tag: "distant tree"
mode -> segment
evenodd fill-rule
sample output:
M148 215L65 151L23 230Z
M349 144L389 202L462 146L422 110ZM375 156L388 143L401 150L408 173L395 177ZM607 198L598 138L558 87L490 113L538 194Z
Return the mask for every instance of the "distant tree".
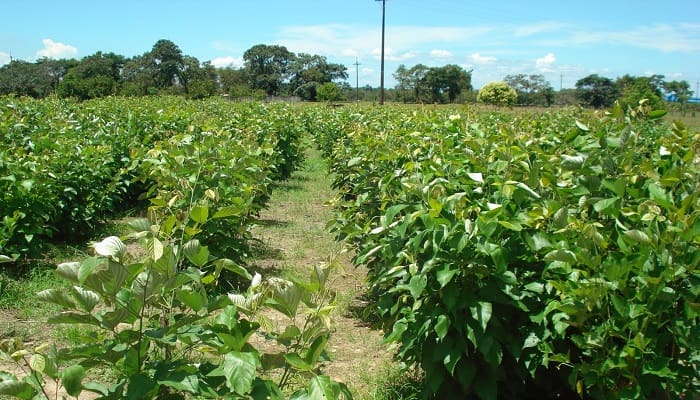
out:
M157 93L156 83L153 78L155 73L153 64L148 53L143 55L134 57L125 62L122 73L122 85L121 94L129 96L140 96Z
M295 58L294 54L285 47L277 45L267 46L269 45L260 44L254 46L246 51L243 56L245 67L251 88L264 90L269 95L275 95L279 93L283 83L288 77L290 64Z
M76 97L80 99L87 99L101 97L116 94L119 85L121 81L121 72L125 62L125 57L111 53L103 54L102 52L98 52L93 55L85 57L75 66L70 68L57 87L57 94L62 97Z
M685 106L688 100L690 99L692 91L689 83L684 80L678 81L664 82L664 90L666 94L670 96L675 101L677 101L680 106L681 110L685 111Z
M290 82L290 93L299 96L305 100L316 100L316 90L317 86L324 83L347 79L347 68L341 64L328 63L326 57L304 53L300 53L294 57L289 66Z
M477 96L477 101L489 104L501 106L510 105L514 105L517 99L517 92L505 82L501 81L494 81L487 84L480 89Z
M217 77L216 69L208 61L201 65L197 58L190 56L183 56L183 68L179 75L184 90L187 97L196 99L209 97L216 93Z
M616 81L620 95L619 102L624 107L630 107L634 108L639 106L641 100L646 100L646 104L653 109L665 109L665 103L663 99L663 94L655 81L647 77L634 77L626 75Z
M34 63L19 60L15 60L1 67L0 68L0 94L14 94L22 96L29 96L37 98L42 98L54 92L58 84L65 74L68 69L77 63L77 61L64 59L60 60L56 60L43 58Z
M535 74L531 75L522 74L508 75L503 80L518 93L517 104L524 105L541 105L550 106L554 100L554 91L550 83L546 81L543 75Z
M578 93L577 89L564 89L555 93L554 98L554 104L561 106L571 106L579 104Z
M611 79L594 74L592 74L577 81L576 86L578 93L578 97L584 105L596 108L601 108L610 107L618 97L619 93L618 87L616 85Z
M458 65L451 64L440 67L434 67L429 69L425 76L426 85L431 95L432 102L445 102L445 95L450 103L454 102L464 89L467 91L472 89L471 82L471 70L467 71Z
M427 100L430 95L425 78L425 77L429 70L428 67L422 64L418 64L408 69L405 65L401 64L393 75L397 82L396 89L398 100L405 102L415 102L420 103Z
M169 40L161 39L156 42L150 52L146 56L152 64L153 77L155 85L158 89L168 88L177 84L182 78L181 74L184 68L184 58L181 50L176 44Z
M335 83L331 82L327 82L318 86L317 91L317 99L321 101L325 101L332 102L337 100L340 98L341 90Z
M230 67L220 68L216 69L217 77L220 92L227 94L232 97L240 97L249 96L251 92L248 82L248 78L245 69L238 69Z

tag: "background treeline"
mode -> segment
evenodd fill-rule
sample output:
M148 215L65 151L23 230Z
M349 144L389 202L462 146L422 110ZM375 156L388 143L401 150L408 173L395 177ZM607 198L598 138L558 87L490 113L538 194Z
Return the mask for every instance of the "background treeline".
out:
M244 65L240 68L217 68L209 62L200 62L197 58L184 54L174 42L162 39L156 42L151 50L141 55L130 58L118 54L98 52L79 60L42 58L35 62L16 60L0 67L0 94L10 94L42 98L54 93L61 97L71 97L87 99L116 95L135 96L163 94L175 94L193 98L203 98L218 94L226 94L236 97L297 96L304 100L316 100L317 88L336 80L344 80L348 77L345 66L328 62L323 56L291 52L282 46L256 45L246 51L243 56Z
M80 60L43 58L33 62L14 60L0 68L0 93L42 98L54 93L61 97L88 99L114 95L137 96L163 94L175 94L193 98L202 98L222 94L237 98L263 99L269 97L295 97L307 101L326 100L377 101L380 90L367 85L360 88L350 86L347 66L328 62L324 56L291 52L285 46L260 44L252 47L243 54L243 65L239 68L228 67L220 68L183 53L174 42L163 39L156 42L150 51L132 58L112 53L97 52ZM505 76L503 80L518 96L510 105L527 106L580 105L596 108L610 107L616 100L625 105L636 105L640 99L647 99L655 109L665 108L666 99L670 98L683 109L691 96L690 84L684 80L667 81L662 74L640 77L625 75L614 80L594 74L578 80L574 88L556 91L542 74L514 74ZM385 91L386 101L408 103L460 103L477 101L477 94L472 85L472 71L453 64L434 67L419 64L409 67L401 64L393 74L396 86Z

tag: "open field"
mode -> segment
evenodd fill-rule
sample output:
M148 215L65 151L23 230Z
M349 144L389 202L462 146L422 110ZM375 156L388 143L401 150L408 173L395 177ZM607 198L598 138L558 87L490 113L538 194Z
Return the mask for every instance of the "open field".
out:
M19 376L3 375L0 393L27 396L41 388L40 379L75 397L218 398L227 395L261 397L391 399L424 397L497 399L514 398L678 398L698 390L700 221L700 149L695 115L662 115L649 110L605 115L580 109L503 109L467 106L267 105L155 98L147 100L109 99L84 103L12 100L2 110L2 133L9 146L0 153L1 228L0 349L7 358L2 367ZM681 119L690 129L665 123L664 119ZM13 358L26 372L11 368Z

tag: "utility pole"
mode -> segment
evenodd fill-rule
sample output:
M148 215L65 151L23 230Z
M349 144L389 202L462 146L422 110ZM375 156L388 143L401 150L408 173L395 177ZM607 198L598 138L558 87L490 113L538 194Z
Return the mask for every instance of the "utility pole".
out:
M381 51L381 55L380 78L380 83L379 104L382 105L384 104L384 66L385 44L385 8L386 0L374 0L382 2L382 28Z
M356 62L352 65L355 65L356 69L356 101L359 102L359 66L360 64L356 57Z

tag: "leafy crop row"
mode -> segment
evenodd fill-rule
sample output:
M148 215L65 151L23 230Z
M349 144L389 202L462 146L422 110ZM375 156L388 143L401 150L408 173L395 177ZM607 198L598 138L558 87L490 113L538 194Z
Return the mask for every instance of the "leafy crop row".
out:
M355 250L354 263L368 266L368 285L377 311L387 327L387 339L399 344L398 357L410 365L419 364L426 375L424 396L443 398L474 396L483 399L510 398L684 398L700 391L700 300L700 135L676 124L670 126L658 120L662 113L647 110L642 102L639 108L595 115L576 110L516 117L494 113L477 116L468 109L445 111L352 108L327 117L314 133L317 142L329 159L340 196L334 201L338 212L329 227ZM320 111L308 110L308 116L318 122Z
M233 228L233 244L224 246L223 255L242 249L248 218L266 206L272 180L288 179L303 159L301 128L293 122L294 115L283 105L236 104L223 101L191 102L176 98L138 99L106 99L82 103L53 99L39 101L4 97L0 103L0 135L6 145L0 151L0 213L3 218L0 233L0 253L13 258L37 255L45 242L51 240L71 241L89 237L97 224L124 209L134 207L138 199L148 199L167 191L173 207L188 200L181 198L182 188L198 178L200 189L215 189L218 204L226 213L239 215L237 224L226 223L226 229ZM224 226L211 227L212 235Z

